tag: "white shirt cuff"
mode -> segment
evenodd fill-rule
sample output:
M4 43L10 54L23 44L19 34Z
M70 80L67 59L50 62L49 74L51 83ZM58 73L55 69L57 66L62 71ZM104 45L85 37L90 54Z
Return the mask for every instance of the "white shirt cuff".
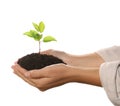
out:
M100 77L102 85L104 88L108 96L112 103L116 106L120 106L120 61L116 61L112 62L106 62L101 65L100 70Z
M111 61L115 61L120 60L120 46L113 46L113 47L102 49L96 52L96 53L102 57L106 62Z

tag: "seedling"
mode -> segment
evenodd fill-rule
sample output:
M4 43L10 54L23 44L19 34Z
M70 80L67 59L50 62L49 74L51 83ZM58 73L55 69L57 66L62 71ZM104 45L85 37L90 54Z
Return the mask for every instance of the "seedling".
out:
M42 20L39 24L33 23L32 22L34 29L24 33L24 35L28 35L26 36L33 38L34 40L39 42L39 53L34 53L28 54L18 59L17 63L22 67L29 71L30 70L36 69L40 69L49 65L60 63L62 63L67 64L65 63L60 59L57 57L50 55L44 54L40 54L40 46L41 42L46 42L55 41L57 40L53 37L49 35L44 37L43 34L43 33L45 29L45 25L43 21Z
M32 23L34 28L34 30L30 30L30 31L24 33L24 35L28 35L27 36L32 38L36 41L38 41L39 45L39 52L40 54L41 47L40 46L41 42L45 42L56 41L56 39L52 36L49 35L44 37L43 34L43 33L45 29L45 25L43 21L42 20L39 24L33 23L35 22Z

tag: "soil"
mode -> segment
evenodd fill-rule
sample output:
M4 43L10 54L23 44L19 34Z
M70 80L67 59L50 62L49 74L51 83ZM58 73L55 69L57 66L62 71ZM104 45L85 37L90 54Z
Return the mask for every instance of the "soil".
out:
M19 59L17 63L22 67L29 71L30 70L36 69L40 69L45 67L49 65L60 63L62 63L67 64L65 63L60 59L51 55L42 54L36 53L31 53L33 54L29 54Z

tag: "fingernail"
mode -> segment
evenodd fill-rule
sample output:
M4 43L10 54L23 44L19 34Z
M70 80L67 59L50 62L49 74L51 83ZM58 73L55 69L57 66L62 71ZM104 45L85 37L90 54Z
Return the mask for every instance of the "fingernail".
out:
M30 77L30 73L28 72L26 72L25 75L26 77Z

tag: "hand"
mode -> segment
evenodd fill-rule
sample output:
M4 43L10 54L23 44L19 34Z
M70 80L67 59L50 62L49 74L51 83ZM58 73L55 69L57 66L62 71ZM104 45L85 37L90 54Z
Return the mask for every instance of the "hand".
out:
M89 67L87 68L92 67L100 67L100 66L104 61L97 53L93 53L82 55L74 55L66 53L66 52L54 50L52 49L47 50L42 52L44 54L52 55L57 57L61 59L68 65L79 67L82 67L80 66L85 67Z
M58 64L47 66L46 67L41 69L28 71L21 67L17 64L16 64L12 66L12 68L14 71L14 73L20 77L25 81L31 85L37 88L42 91L44 91L48 89L62 85L69 82L76 82L85 83L98 86L101 86L101 83L99 73L99 68L93 67L95 68L87 68L83 67L79 68L70 66L68 65L62 64Z
M51 65L44 68L38 70L34 70L28 71L21 67L20 65L16 64L12 66L12 70L13 69L15 74L17 75L25 81L31 85L39 89L39 90L44 91L50 88L51 88L62 85L71 81L71 77L75 74L70 73L73 71L70 71L71 67L66 65L62 64Z
M67 59L68 61L69 59L69 54L65 53L67 52L61 51L50 49L40 52L43 54L52 55L61 59L66 63L68 63Z
M43 54L52 55L64 61L67 65L76 66L80 65L80 62L78 61L80 61L78 57L79 56L72 55L67 53L63 51L53 50L54 49L49 49L45 51L40 52Z
M51 50L47 50L41 53L45 54L52 55L57 57L63 60L68 65L62 64L56 64L48 66L44 68L38 70L34 70L28 71L24 69L17 64L13 65L12 67L14 71L14 73L20 77L25 81L31 85L37 88L42 91L64 84L70 82L76 82L87 83L89 84L101 86L99 75L99 66L104 62L102 58L98 55L96 53L80 56L71 55L61 51Z

